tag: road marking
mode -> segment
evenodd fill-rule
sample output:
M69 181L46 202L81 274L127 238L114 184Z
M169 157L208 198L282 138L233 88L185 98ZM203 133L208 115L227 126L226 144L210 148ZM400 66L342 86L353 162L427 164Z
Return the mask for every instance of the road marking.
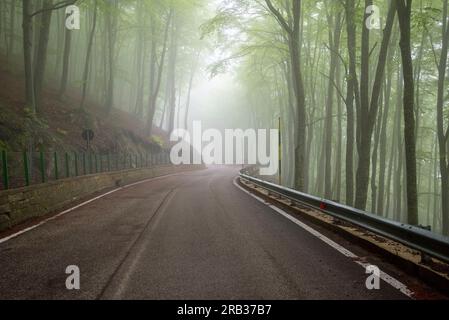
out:
M4 243L23 234L33 230L39 227L66 214L97 200L116 192L122 190L138 185L148 182L160 179L182 174L184 172L179 172L181 173L177 173L155 177L140 181L121 187L115 189L84 202L66 210L57 214L38 223L34 225L19 231L9 236L0 239L0 244Z
M137 265L141 260L147 247L142 244L139 247L138 244L144 240L144 234L147 232L149 227L151 232L158 224L162 216L171 200L177 192L177 186L168 192L163 198L148 220L140 233L133 242L127 251L127 252L113 273L97 299L105 300L115 300L120 299L127 287L132 275L134 272ZM125 270L122 270L132 254L133 258ZM117 279L117 275L120 275L120 280Z
M269 203L262 198L250 192L238 184L237 181L238 177L233 180L234 185L242 191L264 204L291 221L308 232L324 242L345 256L352 259L356 263L366 269L370 264L365 262L362 262L358 256L342 246L325 236L316 230L305 224L292 216L283 210ZM410 290L407 286L398 280L384 272L380 270L380 278L387 283L407 296L413 299L414 292Z
M0 244L1 244L19 236L36 228L50 221L57 219L57 218L75 210L81 207L94 201L104 197L119 190L124 189L122 188L118 188L101 195L91 199L71 208L64 211L58 214L44 220L32 226L22 230L18 232L4 238L0 239Z

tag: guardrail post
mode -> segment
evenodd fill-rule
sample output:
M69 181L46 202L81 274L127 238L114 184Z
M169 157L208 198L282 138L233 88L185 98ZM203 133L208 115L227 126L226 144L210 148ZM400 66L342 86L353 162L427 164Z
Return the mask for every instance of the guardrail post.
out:
M6 150L2 150L1 155L2 153L2 163L3 175L3 179L4 187L6 190L9 189L9 177L7 159L7 154Z
M45 183L46 179L45 168L45 162L44 153L42 150L38 153L40 154L39 157L40 170L41 176L41 182L44 183Z
M69 178L70 176L69 159L70 161L68 153L65 153L65 167L66 178Z
M58 180L59 179L58 168L58 159L57 152L54 152L54 168L55 176L55 180Z
M430 256L423 251L420 252L421 258L421 263L427 264L432 262L432 260ZM419 225L418 227L425 230L431 231L431 226L425 226Z

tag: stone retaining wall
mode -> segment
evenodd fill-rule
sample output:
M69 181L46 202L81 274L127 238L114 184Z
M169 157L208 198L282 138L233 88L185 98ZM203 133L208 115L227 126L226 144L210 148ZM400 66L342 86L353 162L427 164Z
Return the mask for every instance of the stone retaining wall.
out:
M152 168L137 169L90 175L60 180L13 190L0 191L0 231L6 230L31 218L39 217L49 213L54 212L73 202L87 197L93 193L118 186L126 185L135 182L151 178L185 171L196 170L204 168L202 165L190 165L170 166L160 166Z

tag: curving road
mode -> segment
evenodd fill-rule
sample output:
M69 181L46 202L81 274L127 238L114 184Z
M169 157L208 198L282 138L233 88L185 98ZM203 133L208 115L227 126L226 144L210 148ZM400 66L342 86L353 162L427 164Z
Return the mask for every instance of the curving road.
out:
M214 167L209 169L160 178L112 193L17 237L0 244L0 299L243 299L407 299L405 295L385 282L381 283L381 290L367 290L365 284L367 276L363 268L320 239L233 185L238 169L231 167ZM65 270L68 265L77 265L81 273L81 290L68 291L65 286L66 276ZM366 254L361 248L352 247L360 256Z

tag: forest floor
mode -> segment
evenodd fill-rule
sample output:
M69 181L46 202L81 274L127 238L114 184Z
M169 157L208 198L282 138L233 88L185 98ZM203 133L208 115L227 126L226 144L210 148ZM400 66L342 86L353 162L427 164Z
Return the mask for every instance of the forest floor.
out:
M19 152L26 148L31 138L36 148L42 146L47 150L84 151L86 144L82 137L83 130L88 128L94 131L95 137L91 145L92 149L98 152L144 152L153 150L161 145L167 144L167 133L157 128L153 129L153 135L148 137L144 123L136 117L124 111L112 109L108 114L102 106L87 100L83 111L79 108L81 96L80 90L70 88L64 98L60 99L55 85L47 85L43 92L43 99L41 108L36 116L25 108L24 87L24 77L18 72L20 65L16 68L5 61L4 57L0 57L0 148L5 148L12 152Z

